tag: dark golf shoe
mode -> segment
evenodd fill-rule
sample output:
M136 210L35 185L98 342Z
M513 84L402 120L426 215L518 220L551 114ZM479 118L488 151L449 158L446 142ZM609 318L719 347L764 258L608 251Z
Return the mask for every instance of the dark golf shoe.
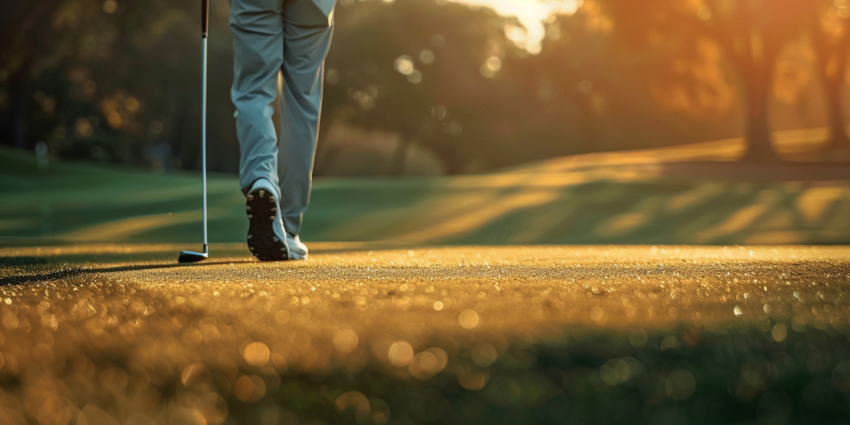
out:
M282 261L292 258L283 227L279 206L272 183L264 179L259 179L252 187L247 196L246 210L249 221L249 228L247 238L247 243L253 255L261 261Z

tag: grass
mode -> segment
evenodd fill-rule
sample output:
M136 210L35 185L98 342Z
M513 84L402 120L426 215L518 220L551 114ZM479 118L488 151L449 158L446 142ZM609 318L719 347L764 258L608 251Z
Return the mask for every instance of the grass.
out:
M317 253L309 262L265 263L251 261L241 244L213 246L217 258L201 265L182 266L175 263L176 245L83 244L58 248L0 248L0 397L0 423L197 424L369 424L660 424L843 424L850 413L850 309L848 248L750 247L461 247ZM392 354L396 342L411 348L407 354ZM473 326L462 317L471 309L476 310Z
M470 244L844 244L850 242L850 186L847 181L791 181L780 171L777 179L756 176L760 181L736 181L702 177L697 173L668 172L664 162L701 159L698 148L686 150L674 149L562 158L486 175L417 179L337 179L316 181L301 237L308 241L385 241L407 245ZM38 172L32 153L0 149L0 236L5 244L102 242L177 243L198 242L200 234L201 204L199 175L191 173L160 174L85 163L53 162L48 172ZM210 242L243 242L247 224L237 178L230 175L212 175L209 180Z
M747 306L760 317L729 326L709 327L685 320L672 326L595 327L590 304L563 303L583 315L511 339L492 331L456 335L394 315L395 323L433 336L418 345L444 348L452 365L426 381L381 363L367 332L361 332L362 354L323 358L328 368L317 372L298 366L312 358L298 343L332 351L332 337L294 332L311 317L329 317L357 327L317 294L300 306L284 294L277 304L243 291L248 280L276 295L318 283L311 271L299 282L287 273L294 264L222 263L183 269L172 263L178 248L165 243L198 243L200 234L200 181L195 173L157 174L83 163L54 162L49 172L39 173L30 153L0 149L0 247L63 244L64 248L6 248L0 262L3 285L0 391L0 423L54 422L89 423L171 423L530 424L534 423L609 424L775 424L844 423L850 412L850 335L847 330L846 263L792 262L786 270L763 260L706 266L700 287L661 266L630 270L614 257L593 269L571 272L581 289L609 282L613 274L644 279L639 302L671 306L673 281L700 294L708 280L737 293L722 305L731 322L733 304ZM709 178L692 168L673 172L665 164L700 159L692 146L687 153L676 149L560 158L487 175L405 180L317 180L303 235L317 253L311 266L337 260L325 273L348 269L365 276L351 282L373 290L377 304L391 306L411 282L396 278L403 262L376 249L360 259L382 257L384 273L333 256L347 247L446 244L641 244L850 243L850 183L796 176L780 167L765 175L763 166L720 164L754 181ZM244 205L235 176L216 175L210 178L210 234L214 249L218 258L246 257ZM550 285L536 255L528 278L516 283L513 313L526 323L551 304L534 305ZM281 369L244 364L246 335L258 340L280 334L295 354ZM470 303L487 280L440 280L441 269L429 267L430 285L451 285L452 295L468 290ZM214 323L228 339L217 346L198 346L191 336ZM775 313L780 301L790 306L785 316L770 317L760 286L795 293L770 302ZM619 297L576 290L582 300L626 311ZM500 356L485 367L474 351L487 341L499 347ZM693 314L694 305L679 297L677 315ZM293 311L287 326L274 326L281 310ZM237 393L235 382L253 382L247 394ZM140 322L156 339L131 331ZM409 262L416 258L406 248L394 254ZM376 323L384 333L393 326L384 321ZM160 277L139 276L143 269ZM261 275L274 283L262 287Z

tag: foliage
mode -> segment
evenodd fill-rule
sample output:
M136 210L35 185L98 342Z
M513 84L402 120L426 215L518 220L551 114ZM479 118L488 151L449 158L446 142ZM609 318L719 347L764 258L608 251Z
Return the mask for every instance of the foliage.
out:
M653 0L638 2L623 0L604 1L613 15L619 36L627 43L652 47L661 46L672 58L667 62L673 67L667 71L684 78L673 80L680 85L673 93L680 98L679 102L700 104L724 95L713 87L720 77L714 76L707 78L705 72L699 69L707 65L716 67L718 53L722 53L728 66L736 74L742 96L746 102L747 136L751 144L747 157L752 160L774 160L776 156L771 148L768 103L778 56L784 47L804 30L809 19L818 15L817 3L806 0L737 1L733 0ZM682 89L683 82L690 82L689 88ZM716 75L718 71L714 70L707 75Z
M820 13L811 18L809 31L816 64L816 68L822 83L827 101L830 132L830 147L834 149L846 146L850 141L847 136L844 112L841 96L841 90L847 75L847 63L850 52L850 6L847 2L819 0L817 4Z
M409 148L414 145L435 155L450 174L477 172L536 159L573 153L676 144L738 135L738 118L733 116L743 102L753 158L771 159L767 104L781 51L804 34L809 34L828 95L843 85L847 53L844 9L832 1L787 0L744 2L725 0L645 0L587 0L575 15L554 16L547 20L542 52L532 55L510 37L523 31L516 22L486 9L433 0L341 1L336 16L335 40L328 61L318 174L331 162L344 160L344 148L324 138L335 125L398 134L392 168L403 175ZM139 165L159 169L199 167L200 49L196 1L8 0L0 17L0 90L0 143L26 149L44 140L53 155ZM232 56L226 1L212 2L209 137L211 170L235 172L238 154L229 95ZM844 123L839 95L828 98L833 135Z

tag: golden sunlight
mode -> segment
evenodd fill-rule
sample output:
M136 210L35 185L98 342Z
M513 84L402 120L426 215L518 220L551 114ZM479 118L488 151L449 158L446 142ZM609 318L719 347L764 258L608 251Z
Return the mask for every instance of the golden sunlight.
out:
M450 0L472 6L487 7L491 8L502 16L516 17L523 28L515 27L507 29L507 36L519 46L523 46L528 52L534 54L539 53L542 47L542 41L546 35L545 22L553 16L559 14L574 14L585 0Z

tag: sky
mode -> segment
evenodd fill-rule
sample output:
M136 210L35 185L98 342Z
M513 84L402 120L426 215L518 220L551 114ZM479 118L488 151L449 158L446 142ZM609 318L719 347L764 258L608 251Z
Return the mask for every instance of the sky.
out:
M512 31L508 33L509 37L520 45L525 44L525 48L531 53L539 53L542 41L546 34L544 23L548 17L554 14L574 14L584 0L450 0L473 6L483 6L493 8L499 15L516 17L526 30L524 34L520 31Z

